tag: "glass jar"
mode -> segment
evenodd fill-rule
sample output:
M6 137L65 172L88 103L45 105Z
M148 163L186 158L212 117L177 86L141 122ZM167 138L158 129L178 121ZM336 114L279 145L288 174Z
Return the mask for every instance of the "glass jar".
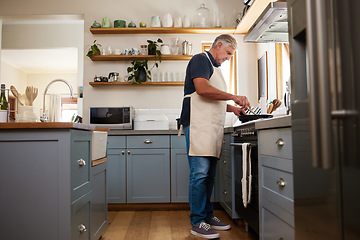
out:
M140 48L141 46L140 51L140 55L147 55L148 51L147 49L147 45L141 45Z
M204 3L202 3L200 8L199 8L195 11L194 22L194 27L211 27L211 19L210 10L207 8L206 8Z

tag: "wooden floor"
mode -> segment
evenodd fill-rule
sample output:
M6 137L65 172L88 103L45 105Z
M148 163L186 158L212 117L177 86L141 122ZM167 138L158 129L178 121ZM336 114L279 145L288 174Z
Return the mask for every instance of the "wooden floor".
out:
M108 218L110 224L100 240L185 240L196 240L203 239L190 234L191 227L189 217L189 210L172 210L170 211L109 211ZM220 239L227 240L256 240L257 238L251 233L246 231L242 220L236 222L229 218L227 214L222 210L215 210L213 214L223 221L231 224L231 230L225 231L218 231L220 234Z

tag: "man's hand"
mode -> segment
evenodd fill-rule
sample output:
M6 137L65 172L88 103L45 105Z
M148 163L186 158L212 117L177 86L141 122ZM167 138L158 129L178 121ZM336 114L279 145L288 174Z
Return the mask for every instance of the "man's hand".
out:
M227 107L227 112L233 112L236 116L245 115L246 115L245 109L231 105L228 104Z
M244 109L248 109L248 108L252 109L251 108L250 104L246 96L243 96L233 95L233 99L232 99L233 101Z

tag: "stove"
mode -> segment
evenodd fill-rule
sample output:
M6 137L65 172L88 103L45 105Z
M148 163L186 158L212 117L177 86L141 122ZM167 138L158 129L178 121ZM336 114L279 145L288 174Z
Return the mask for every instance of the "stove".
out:
M235 128L234 135L234 142L230 144L233 148L235 173L235 210L240 217L244 220L245 224L246 230L251 230L258 234L259 234L259 202L258 167L258 147L257 132L255 129L255 123L248 122L250 123L243 124ZM243 151L242 149L243 143L249 143L248 152L251 147L250 164L248 161L246 169L249 176L249 172L252 176L250 197L250 201L245 208L242 195L243 189L242 185L243 173ZM248 183L246 188L249 188ZM249 181L248 177L245 178Z

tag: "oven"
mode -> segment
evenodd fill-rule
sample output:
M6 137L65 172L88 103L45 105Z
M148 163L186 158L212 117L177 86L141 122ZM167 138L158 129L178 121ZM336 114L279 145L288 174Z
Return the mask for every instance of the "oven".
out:
M246 230L251 230L257 234L259 234L259 200L258 167L258 147L257 132L255 129L255 123L247 123L235 128L234 135L234 142L231 143L234 160L235 174L235 210L240 218L244 220ZM244 165L243 146L247 142L247 152L250 153L245 159L246 166ZM243 189L247 199L250 195L250 201L243 202ZM243 185L242 179L245 172L246 185ZM251 184L249 187L249 182L251 180ZM248 176L252 176L250 180Z

